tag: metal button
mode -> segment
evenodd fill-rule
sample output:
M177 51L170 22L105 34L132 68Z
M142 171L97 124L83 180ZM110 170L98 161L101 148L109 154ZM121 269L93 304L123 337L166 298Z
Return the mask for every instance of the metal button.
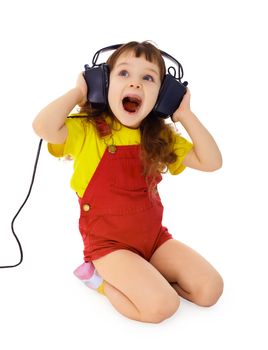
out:
M109 148L108 149L109 153L116 153L116 146L115 145L111 145L107 147Z
M82 211L88 212L91 208L89 204L83 204L82 209L84 210Z

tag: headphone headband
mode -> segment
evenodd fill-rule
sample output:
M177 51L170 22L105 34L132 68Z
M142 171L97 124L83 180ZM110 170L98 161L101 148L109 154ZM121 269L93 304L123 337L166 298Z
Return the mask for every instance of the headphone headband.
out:
M171 75L176 79L180 81L183 77L184 74L182 66L179 61L178 61L172 56L164 51L160 50L159 50L162 56L167 58L172 61L176 63L178 67L178 75L176 78L176 69L172 66L168 67L167 72ZM115 50L124 45L125 44L114 44L116 45L111 45L103 48L97 51L94 55L92 61L92 67L97 66L98 66L97 61L100 54L107 51ZM172 75L171 70L173 70L173 74Z

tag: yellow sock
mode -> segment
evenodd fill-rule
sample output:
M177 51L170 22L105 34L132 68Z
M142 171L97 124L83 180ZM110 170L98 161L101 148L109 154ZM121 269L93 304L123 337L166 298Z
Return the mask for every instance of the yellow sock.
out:
M100 294L105 295L104 288L104 280L101 285L96 289Z

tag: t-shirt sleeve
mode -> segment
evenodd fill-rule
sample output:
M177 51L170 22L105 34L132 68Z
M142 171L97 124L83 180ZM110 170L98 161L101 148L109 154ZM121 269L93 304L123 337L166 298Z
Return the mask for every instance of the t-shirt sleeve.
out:
M168 166L168 169L171 174L174 175L180 174L186 167L183 163L184 158L193 147L193 144L178 134L176 134L175 137L174 151L177 156L177 160L173 163Z
M78 118L74 119L70 118L66 120L65 125L67 126L68 132L66 140L64 144L56 144L48 143L48 149L49 153L56 157L60 158L61 157L70 156L74 158L78 155L81 149L84 142L85 136L85 126L83 123L82 119Z

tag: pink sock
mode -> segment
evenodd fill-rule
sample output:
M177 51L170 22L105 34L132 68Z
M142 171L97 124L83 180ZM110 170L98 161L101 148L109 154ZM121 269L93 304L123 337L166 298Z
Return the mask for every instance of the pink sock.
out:
M74 272L75 276L78 278L90 288L97 290L101 289L102 291L102 288L100 288L103 283L103 279L102 278L97 272L92 262L85 262L77 268Z

